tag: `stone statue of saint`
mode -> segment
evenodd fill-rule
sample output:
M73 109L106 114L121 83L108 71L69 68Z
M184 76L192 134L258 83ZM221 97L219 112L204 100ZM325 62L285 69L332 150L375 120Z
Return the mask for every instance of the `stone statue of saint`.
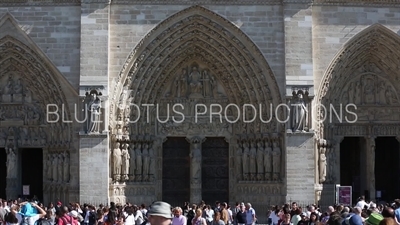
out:
M153 144L152 143L149 147L149 160L150 158L149 167L149 171L150 181L154 180L155 179L156 171L156 156L153 148Z
M150 161L148 148L148 144L146 142L143 147L143 178L144 181L148 181L149 179L149 167Z
M250 176L249 175L249 160L250 152L248 142L244 141L243 144L243 153L242 158L243 174L244 180L248 180Z
M129 175L128 177L129 171L130 161L130 157L128 149L129 145L128 144L124 144L122 150L121 154L122 156L122 172L121 170L122 179L125 181L129 179Z
M58 176L58 182L61 182L59 183L63 182L63 158L61 154L58 154L57 157L58 157L58 161L59 165L57 167L57 174L58 172L57 178Z
M202 74L203 76L203 86L204 84L203 93L204 97L213 97L212 90L212 85L210 80L210 76L209 75L208 70L204 70Z
M243 179L243 175L242 168L243 170L242 161L242 156L243 154L242 149L242 145L238 140L238 146L236 150L235 160L236 176L238 179L239 180Z
M16 83L13 88L13 94L22 94L22 87L23 89L21 82L21 78L17 79Z
M141 143L138 143L135 151L136 163L136 180L138 181L142 181L142 170L143 166L142 148L141 150L142 146Z
M123 131L122 140L125 141L129 141L130 139L130 133L127 126L124 126Z
M272 156L273 168L273 179L276 180L279 178L281 169L281 150L279 146L278 145L279 140L277 139L275 140L273 140Z
M46 171L47 176L47 180L51 180L50 181L53 179L52 174L52 159L51 155L48 155L47 158L47 164L46 162L47 168L46 166L47 172Z
M202 86L203 88L202 82L201 75L196 66L195 65L192 69L192 71L189 76L189 82L191 94L192 97L202 97Z
M59 159L57 155L53 155L52 167L53 173L52 172L53 176L53 182L58 182L58 172L57 172L59 165Z
M129 180L133 181L135 180L135 176L136 170L135 172L136 167L136 163L135 150L135 146L133 143L132 145L128 150L130 156L129 167Z
M250 162L250 178L251 180L255 180L256 179L257 169L257 165L256 161L257 153L256 145L254 141L251 141L250 144L251 145L250 152L250 158L249 156Z
M319 179L320 183L321 183L325 182L326 178L326 174L327 160L325 153L326 153L326 146L324 145L322 146L320 146L319 164Z
M354 99L355 91L354 82L351 82L349 85L348 90L347 88L348 94L348 103L354 103L355 97Z
M299 93L296 98L294 104L292 105L293 107L292 122L293 126L292 130L295 131L303 131L305 130L307 115L307 108L305 104L305 102L303 98L303 94L301 93Z
M123 138L123 134L124 132L120 124L117 125L116 134L117 140L122 140Z
M186 97L187 89L187 73L186 69L182 69L182 72L180 76L179 86L178 95L179 93L178 97Z
M192 180L199 182L200 182L201 176L201 159L202 155L201 154L201 150L200 143L193 143L192 152L190 153L192 170Z
M100 132L101 118L101 101L94 92L91 95L91 99L88 105L89 115L88 122L88 126L87 133L98 133Z
M17 167L16 169L17 163L17 157L15 151L12 147L9 147L8 150L6 148L7 158L7 178L12 178L10 179L17 178Z
M122 153L120 147L120 143L117 142L115 147L113 151L113 173L115 177L116 180L120 180L117 178L119 178L121 174L122 160Z
M214 76L210 74L210 81L212 93L212 95L214 98L218 98L218 85L217 81Z
M12 77L9 77L9 78L6 85L3 90L3 94L8 95L13 93L14 80L13 82Z
M66 152L64 152L63 155L63 181L66 183L68 183L70 179L70 158L68 153Z
M361 92L361 85L360 81L357 81L355 87L354 101L354 105L355 104L357 105L361 103L361 95L362 97Z
M270 180L271 179L272 167L272 150L271 145L269 140L265 140L264 156L263 159L264 164L265 178L266 180Z
M264 162L263 164L264 152L263 143L261 140L257 142L257 180L264 180Z

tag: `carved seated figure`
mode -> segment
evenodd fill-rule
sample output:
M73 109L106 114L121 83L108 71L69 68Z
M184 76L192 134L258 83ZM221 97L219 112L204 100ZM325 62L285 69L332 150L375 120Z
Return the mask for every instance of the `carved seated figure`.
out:
M9 76L9 78L5 87L3 88L2 99L3 102L12 102L12 96L14 83L11 76L10 78Z
M13 102L22 102L23 98L23 96L22 92L23 88L21 82L21 78L19 78L16 83L13 87Z

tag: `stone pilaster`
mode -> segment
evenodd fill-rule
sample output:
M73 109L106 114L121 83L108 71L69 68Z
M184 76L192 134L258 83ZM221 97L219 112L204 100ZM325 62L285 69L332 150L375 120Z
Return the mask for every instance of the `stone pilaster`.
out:
M202 175L202 144L205 140L205 138L201 137L194 137L190 138L187 138L188 142L190 142L190 163L191 161L190 168L190 201L191 203L195 203L197 204L201 202L202 198L202 179L201 181Z
M367 152L366 157L366 183L366 187L369 191L370 195L370 200L375 200L376 191L375 184L375 149L376 145L375 141L376 137L374 136L370 136L366 137L366 148Z
M286 144L287 148L286 155L287 162L286 163L286 180L287 192L286 201L292 201L308 203L314 202L315 194L314 184L315 180L315 155L313 133L288 133L286 139ZM299 171L301 171L301 176L299 176Z

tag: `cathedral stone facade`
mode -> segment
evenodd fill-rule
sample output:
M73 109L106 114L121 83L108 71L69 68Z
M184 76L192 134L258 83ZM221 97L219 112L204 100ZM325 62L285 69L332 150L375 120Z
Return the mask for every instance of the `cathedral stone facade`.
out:
M147 203L161 199L180 206L183 202L250 201L257 210L264 210L271 205L289 202L330 204L335 201L335 184L353 186L353 194L365 195L373 199L397 195L381 177L382 160L389 158L399 159L400 121L399 115L400 63L400 3L396 0L192 0L167 0L157 1L135 0L22 0L16 1L0 0L0 143L4 165L0 170L0 194L12 198L22 195L41 197L45 203L56 200L95 203L124 202Z

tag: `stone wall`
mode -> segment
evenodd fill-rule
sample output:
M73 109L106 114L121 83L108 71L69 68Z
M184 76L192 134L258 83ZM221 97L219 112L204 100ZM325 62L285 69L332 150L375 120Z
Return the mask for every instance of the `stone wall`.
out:
M12 7L8 6L4 6L4 8L0 2L0 17L4 16L6 12L9 12L18 22L20 26L28 35L35 42L51 61L72 85L73 87L77 89L79 84L80 50L80 20L81 8L78 6L65 6L61 7L51 6Z
M312 29L313 41L314 73L315 89L317 90L323 77L325 72L335 56L345 45L353 37L362 30L376 23L380 23L390 29L395 33L400 34L400 8L386 6L381 8L371 7L337 6L315 6L312 8L313 30Z

